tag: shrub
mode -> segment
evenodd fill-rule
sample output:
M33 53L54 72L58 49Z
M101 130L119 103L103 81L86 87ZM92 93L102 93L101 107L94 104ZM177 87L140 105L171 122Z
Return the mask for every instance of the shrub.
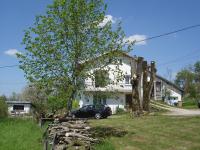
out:
M0 97L0 118L2 118L7 117L8 113L8 108L6 103L3 97Z
M79 108L79 101L77 100L73 100L72 105L72 109L76 109Z
M122 108L119 107L119 105L116 109L116 114L121 114L125 113L125 110Z

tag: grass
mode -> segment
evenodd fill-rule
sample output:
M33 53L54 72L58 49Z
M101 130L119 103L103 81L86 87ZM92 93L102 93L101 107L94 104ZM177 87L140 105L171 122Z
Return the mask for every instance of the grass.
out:
M90 120L90 125L94 127L95 132L96 136L102 139L101 143L94 148L100 150L160 150L199 150L200 148L200 117L177 117L159 116L161 115L153 116L146 116L139 118L131 119L129 115L125 115L113 116L109 119L95 120Z
M132 119L129 114L125 114L121 115L114 115L107 119L95 120L90 120L89 123L92 127L92 132L94 136L102 140L98 145L95 146L95 150L162 150L200 150L200 117L173 117L157 115L151 116L144 116L140 118L136 118ZM32 120L18 119L0 119L0 150L42 150L43 146L42 143L42 139L43 129L39 128Z
M43 145L42 142L42 133L43 133L42 129L40 129L38 125L37 125L30 119L20 119L22 118L17 119L11 118L7 118L9 119L0 119L0 150L28 150L26 149L35 150L42 150Z

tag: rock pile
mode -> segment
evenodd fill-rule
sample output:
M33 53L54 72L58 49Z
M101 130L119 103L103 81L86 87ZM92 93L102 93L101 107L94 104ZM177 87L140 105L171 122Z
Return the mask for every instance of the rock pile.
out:
M90 127L87 125L86 120L72 120L72 119L65 122L59 122L59 120L55 120L54 123L50 124L47 130L47 134L48 140L52 148L52 150L89 150L91 149L91 145L97 142L98 140L94 138L92 138L92 134L90 132Z

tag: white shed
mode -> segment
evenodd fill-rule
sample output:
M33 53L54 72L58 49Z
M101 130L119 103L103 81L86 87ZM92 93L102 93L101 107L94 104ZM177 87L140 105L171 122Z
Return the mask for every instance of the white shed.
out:
M31 102L23 101L6 101L6 102L8 106L8 113L11 115L26 115L31 113L31 106L32 106Z

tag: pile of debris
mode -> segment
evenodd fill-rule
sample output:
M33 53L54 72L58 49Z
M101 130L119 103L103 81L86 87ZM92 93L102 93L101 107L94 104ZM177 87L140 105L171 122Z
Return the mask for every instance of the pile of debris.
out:
M49 140L46 139L45 149L48 149L48 145L49 143L50 144L53 150L65 150L69 149L80 150L90 150L92 145L93 144L97 142L98 142L98 140L94 138L92 138L92 134L90 132L90 127L87 125L86 120L79 120L69 119L68 121L64 122L60 122L60 120L56 120L51 124L49 124L49 125L46 132L47 132L47 136L46 136L48 139Z

